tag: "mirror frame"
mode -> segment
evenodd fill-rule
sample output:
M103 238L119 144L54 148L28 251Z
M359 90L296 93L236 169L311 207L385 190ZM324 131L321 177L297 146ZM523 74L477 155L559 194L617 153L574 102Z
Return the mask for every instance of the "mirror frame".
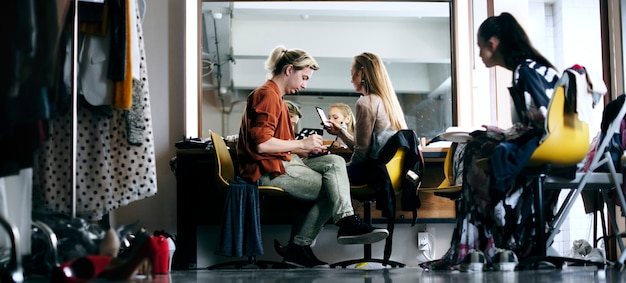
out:
M463 117L471 117L472 109L462 109L458 105L471 105L471 95L462 95L460 90L464 89L471 92L471 76L458 76L463 71L471 71L473 43L471 26L471 5L465 1L443 0L413 0L413 2L445 2L449 3L450 12L451 58L452 102L452 124L458 126ZM202 137L202 87L200 78L201 68L201 31L199 20L202 12L202 3L209 0L198 0L194 1L185 1L185 17L184 78L184 106L184 137ZM465 50L464 54L460 54L459 50ZM467 74L472 72L463 72Z

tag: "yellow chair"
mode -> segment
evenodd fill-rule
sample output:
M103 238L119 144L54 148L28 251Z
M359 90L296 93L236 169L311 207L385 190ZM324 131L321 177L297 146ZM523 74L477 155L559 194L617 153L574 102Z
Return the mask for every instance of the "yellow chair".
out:
M564 113L565 101L565 90L563 86L558 86L555 91L549 107L547 122L547 135L541 143L533 153L526 166L528 168L540 168L543 166L547 166L551 168L559 168L573 166L577 164L583 160L587 154L589 149L589 128L587 124L578 119L578 114L574 112L568 113ZM420 188L420 192L440 192L451 193L459 191L462 185L451 185L454 181L452 162L453 153L449 150L444 161L444 179L440 185L436 187L424 187ZM477 161L486 167L487 158Z
M223 190L227 190L231 181L236 177L234 164L230 153L226 144L221 136L211 130L210 135L214 147L217 160L217 164L215 173L218 187ZM283 262L265 261L260 261L256 260L255 256L249 256L247 260L222 263L214 265L208 267L208 269L216 269L231 266L237 268L242 268L246 266L256 265L260 268L265 268L269 266L282 268L294 266ZM287 196L287 193L282 188L270 186L258 186L260 197L273 196Z
M211 130L210 134L216 154L217 162L217 169L216 176L219 183L220 188L226 190L229 186L230 180L234 180L235 176L235 167L230 153L226 144L221 136ZM268 186L259 186L259 191L266 195L287 195L284 189L278 187Z
M396 151L394 155L385 165L390 178L391 184L394 191L397 195L401 190L401 185L402 181L405 177L406 171L403 167L404 159L407 154L408 149L404 147L400 147ZM364 207L363 221L372 225L372 217L371 213L372 209L372 204L375 200L376 196L375 192L375 188L367 184L363 185L357 185L351 186L351 194L353 198L362 202ZM372 258L371 244L364 244L364 258L347 260L331 264L330 267L334 268L338 266L345 268L353 264L358 265L370 262L375 263L387 264L393 267L403 267L406 265L396 261ZM393 237L393 224L391 224L389 237ZM392 214L390 218L394 217Z
M453 161L454 151L452 145L448 150L445 157L444 162L443 168L444 178L440 184L436 187L420 187L418 192L424 192L433 193L436 195L453 199L455 194L461 191L461 185L456 185L454 175Z

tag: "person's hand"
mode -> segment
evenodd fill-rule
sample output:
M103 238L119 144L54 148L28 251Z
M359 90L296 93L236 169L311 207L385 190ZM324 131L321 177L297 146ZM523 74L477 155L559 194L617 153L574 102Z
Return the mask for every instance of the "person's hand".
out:
M500 134L503 134L504 132L504 130L496 126L490 125L482 125L486 130L488 132Z
M505 130L502 129L496 126L488 125L481 125L486 129L485 131L479 130L474 131L470 135L475 139L479 139L483 140L487 139L496 141L500 141L504 140L505 136Z
M293 151L292 152L302 157L306 157L317 156L328 153L327 149L323 144L323 140L321 135L314 134L300 140L301 144L301 149Z
M314 135L310 135L302 140L302 149L308 152L316 151L320 151L325 148L323 145L323 139L321 135L313 134Z
M334 122L336 121L328 120L330 127L325 127L326 130L329 134L334 135L338 135L342 132L342 128L341 124Z

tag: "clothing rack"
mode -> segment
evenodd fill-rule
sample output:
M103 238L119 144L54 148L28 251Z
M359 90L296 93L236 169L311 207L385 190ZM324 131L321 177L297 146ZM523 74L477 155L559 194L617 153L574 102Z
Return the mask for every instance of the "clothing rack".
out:
M71 176L71 188L72 192L71 209L71 218L76 218L76 175L77 171L76 167L77 153L77 121L78 91L77 87L78 79L78 25L78 2L82 0L73 0L74 3L72 27L72 61L71 65L72 69L71 73L72 77L72 90L71 101L72 121L71 158L72 165Z
M72 72L71 70L72 82L71 102L72 120L72 129L71 150L72 154L71 159L72 164L71 177L72 196L71 203L71 217L75 218L77 213L76 204L76 175L77 171L76 167L77 155L77 144L78 136L77 132L78 100L78 38L79 30L78 28L79 2L92 2L103 3L105 0L73 0L73 6L74 6L72 18L72 60L71 64Z

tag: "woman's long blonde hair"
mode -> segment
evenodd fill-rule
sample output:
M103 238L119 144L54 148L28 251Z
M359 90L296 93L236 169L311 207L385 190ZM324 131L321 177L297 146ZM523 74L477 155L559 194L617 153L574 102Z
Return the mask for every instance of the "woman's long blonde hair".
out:
M399 102L396 94L389 78L385 67L382 61L377 55L368 52L364 52L354 57L353 69L358 70L362 70L363 74L363 86L367 94L374 95L378 95L382 99L385 110L387 113L391 122L391 125L395 130L408 129L404 114Z

